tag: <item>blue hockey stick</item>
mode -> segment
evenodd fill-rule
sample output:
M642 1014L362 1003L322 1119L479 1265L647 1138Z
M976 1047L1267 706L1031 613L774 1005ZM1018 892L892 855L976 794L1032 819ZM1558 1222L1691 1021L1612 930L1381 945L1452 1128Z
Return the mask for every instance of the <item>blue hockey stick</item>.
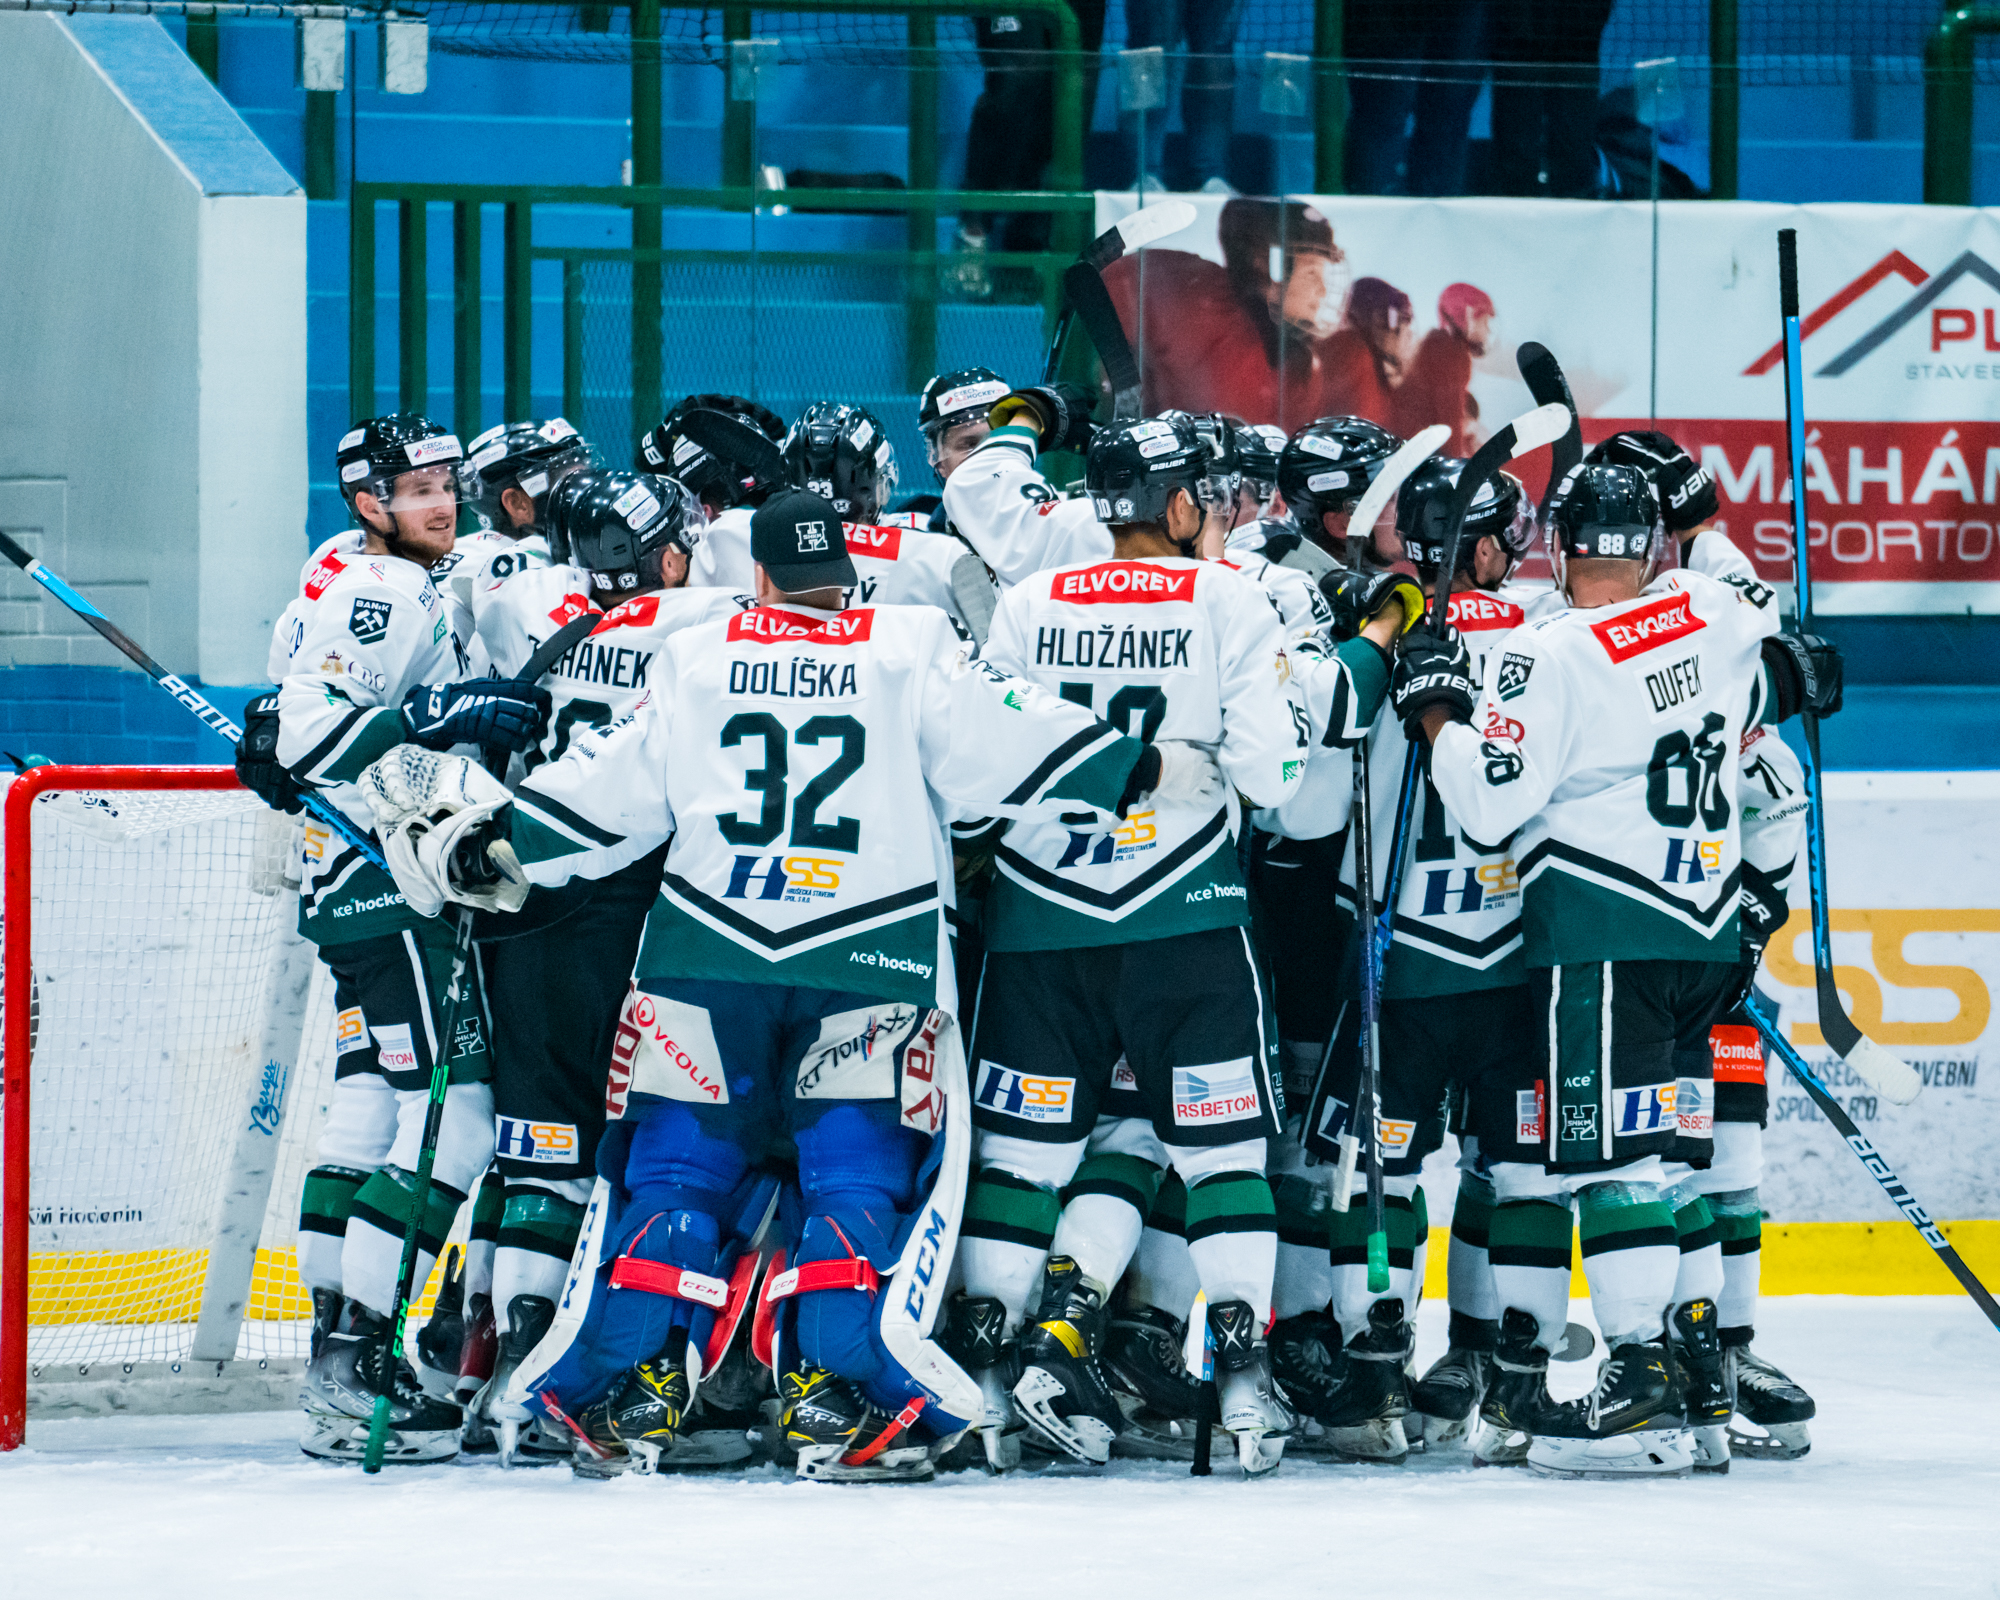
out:
M0 532L0 552L135 664L201 722L233 746L242 740L242 730L178 676L165 669L82 595L4 532ZM338 834L371 865L388 872L387 863L370 837L328 801L311 791L303 791L300 797L307 811Z
M1853 1120L1806 1061L1781 1032L1766 1000L1754 992L1744 1001L1744 1008L1773 1052L1800 1083L1881 1188L1936 1253L1986 1317L2000 1329L2000 1305L1956 1251L1926 1209L1920 1205L1873 1144L1861 1134Z

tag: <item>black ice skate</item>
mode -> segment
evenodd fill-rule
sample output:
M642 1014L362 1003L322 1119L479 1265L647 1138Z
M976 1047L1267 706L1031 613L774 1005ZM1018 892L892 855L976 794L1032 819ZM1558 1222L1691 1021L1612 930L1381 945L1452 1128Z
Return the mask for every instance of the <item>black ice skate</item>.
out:
M1110 1320L1102 1366L1126 1421L1114 1449L1118 1455L1144 1458L1190 1460L1194 1454L1195 1419L1202 1414L1201 1388L1188 1374L1183 1353L1187 1335L1185 1323L1158 1307L1136 1306L1114 1314Z
M1808 1424L1817 1412L1814 1400L1796 1383L1750 1348L1751 1330L1732 1328L1722 1334L1725 1386L1734 1403L1737 1421L1758 1429L1753 1433L1732 1424L1727 1431L1733 1455L1746 1460L1793 1460L1805 1456L1811 1448Z
M944 1351L980 1385L984 1409L973 1427L989 1469L999 1473L1019 1466L1024 1425L1014 1406L1011 1390L1021 1375L1016 1348L1004 1338L1005 1308L997 1298L959 1293L949 1302L939 1342Z
M1508 1309L1501 1320L1498 1344L1490 1360L1486 1391L1480 1406L1473 1442L1474 1465L1516 1465L1525 1461L1537 1426L1554 1403L1547 1387L1549 1353L1536 1342L1539 1327L1531 1314L1519 1309Z
M458 1404L456 1388L461 1366L465 1332L462 1252L454 1245L447 1250L440 1287L429 1319L416 1335L411 1352L414 1370L425 1393L435 1400Z
M1437 1449L1461 1442L1468 1436L1488 1385L1492 1355L1498 1339L1498 1325L1452 1313L1452 1341L1447 1350L1422 1377L1410 1385L1411 1413L1405 1420L1405 1432L1414 1447L1420 1439L1425 1450Z
M1692 1436L1695 1472L1721 1474L1729 1471L1730 1451L1727 1426L1734 1408L1725 1384L1723 1352L1718 1337L1718 1313L1714 1301L1701 1297L1682 1306L1672 1313L1671 1328L1683 1391L1685 1419Z
M1347 1343L1343 1378L1329 1405L1317 1416L1335 1458L1353 1462L1398 1465L1407 1460L1409 1448L1403 1422L1410 1403L1405 1371L1411 1340L1401 1299L1390 1297L1369 1305L1367 1326Z
M747 1341L733 1343L716 1370L702 1373L679 1441L671 1457L660 1462L662 1467L672 1469L732 1465L747 1461L754 1453L753 1434L764 1425L759 1403L769 1391L768 1370L748 1356Z
M1338 1325L1327 1311L1312 1311L1278 1320L1269 1332L1269 1347L1274 1379L1298 1419L1290 1445L1295 1454L1332 1458L1333 1447L1320 1418L1331 1410L1345 1372L1345 1356Z
M475 1292L467 1298L458 1372L453 1397L460 1406L468 1406L492 1375L498 1354L498 1333L491 1295Z
M502 1467L557 1464L572 1460L574 1440L568 1430L541 1417L523 1404L506 1400L506 1393L518 1368L546 1334L556 1315L556 1303L547 1297L523 1294L509 1300L509 1330L501 1337L491 1373L467 1409L464 1433L465 1448L472 1451L494 1448L495 1434Z
M893 1416L869 1402L852 1382L819 1368L808 1367L783 1374L780 1381L781 1420L787 1444L796 1454L798 1477L820 1481L928 1481L935 1470L929 1446L909 1431L921 1407L914 1402Z
M1688 1477L1694 1464L1693 1442L1684 1420L1684 1399L1672 1352L1664 1340L1631 1341L1616 1346L1600 1366L1597 1383L1590 1395L1547 1408L1537 1425L1526 1458L1531 1468L1547 1476L1594 1479L1619 1479L1642 1476Z
M391 1360L392 1329L390 1319L350 1301L337 1328L327 1336L307 1372L309 1426L300 1443L306 1453L325 1459L360 1461L365 1453L376 1397L385 1392L389 1397L389 1436L383 1459L386 1464L425 1464L453 1459L459 1451L460 1408L435 1400L424 1392L408 1362Z
M1087 1465L1103 1465L1109 1458L1111 1443L1123 1426L1123 1414L1111 1394L1099 1363L1107 1329L1103 1286L1085 1278L1074 1259L1058 1255L1046 1263L1039 1307L1031 1323L1023 1327L1018 1345L1022 1375L1012 1390L1015 1404L1030 1429L1059 1452Z
M1246 1476L1260 1476L1277 1469L1295 1419L1279 1397L1273 1383L1269 1349L1260 1336L1259 1319L1245 1301L1235 1300L1209 1306L1207 1312L1218 1395L1220 1425L1234 1437L1240 1465Z

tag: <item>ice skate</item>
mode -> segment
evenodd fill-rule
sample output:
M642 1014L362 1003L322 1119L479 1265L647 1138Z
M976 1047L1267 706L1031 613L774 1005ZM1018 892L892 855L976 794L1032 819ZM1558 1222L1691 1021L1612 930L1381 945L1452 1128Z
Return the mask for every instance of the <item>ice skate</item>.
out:
M985 1408L971 1431L977 1436L987 1468L997 1473L1019 1466L1024 1425L1014 1406L1011 1389L1021 1376L1016 1349L1004 1339L1005 1310L998 1298L960 1294L950 1301L939 1342L949 1356L979 1383Z
M788 1444L796 1454L796 1474L801 1478L832 1482L923 1482L935 1475L930 1447L908 1431L920 1408L914 1404L893 1416L870 1403L853 1383L823 1369L808 1367L782 1375L780 1385L781 1419Z
M1239 1463L1246 1477L1264 1476L1279 1467L1286 1442L1295 1421L1273 1383L1269 1347L1260 1337L1259 1320L1245 1301L1233 1300L1208 1307L1207 1316L1212 1345L1220 1424L1235 1440Z
M578 1477L609 1478L628 1473L644 1476L657 1473L663 1458L676 1449L690 1401L689 1382L678 1355L664 1354L634 1367L617 1380L605 1397L589 1406L573 1422L571 1466Z
M1368 1310L1368 1326L1347 1343L1343 1377L1328 1406L1317 1415L1333 1454L1340 1460L1362 1463L1400 1465L1407 1459L1409 1447L1402 1420L1409 1410L1409 1390L1403 1367L1411 1341L1400 1298L1376 1300Z
M1097 1361L1105 1340L1104 1287L1084 1277L1072 1258L1052 1256L1045 1268L1040 1305L1033 1322L1023 1328L1017 1349L1022 1374L1012 1391L1015 1404L1030 1430L1061 1453L1086 1465L1103 1465L1109 1458L1111 1443L1123 1425L1123 1414L1112 1396Z
M1671 1326L1684 1394L1685 1418L1693 1439L1695 1472L1720 1474L1728 1472L1731 1458L1727 1426L1734 1408L1724 1380L1724 1359L1717 1332L1718 1313L1714 1302L1703 1297L1689 1302L1672 1313Z
M498 1354L498 1332L490 1295L476 1293L468 1297L463 1317L464 1322L458 1373L453 1398L461 1406L469 1405L492 1375Z
M1547 1408L1537 1425L1526 1456L1530 1467L1546 1476L1592 1479L1619 1479L1641 1476L1689 1476L1694 1464L1694 1443L1685 1422L1683 1395L1671 1350L1663 1340L1631 1341L1615 1347L1601 1365L1592 1394Z
M1115 1314L1111 1321L1102 1365L1126 1420L1114 1450L1118 1455L1157 1459L1192 1459L1196 1422L1201 1409L1200 1387L1188 1376L1183 1353L1186 1336L1185 1324L1157 1307L1139 1306Z
M1534 1318L1524 1310L1510 1309L1503 1315L1498 1345L1490 1360L1486 1386L1472 1438L1475 1466L1516 1465L1525 1462L1534 1431L1545 1412L1555 1404L1547 1389L1548 1352L1536 1343L1538 1329Z
M509 1328L500 1338L491 1373L467 1409L463 1437L468 1451L497 1448L502 1466L558 1464L572 1460L574 1441L570 1433L521 1405L508 1403L504 1397L517 1369L532 1352L554 1320L556 1309L554 1301L542 1296L524 1294L513 1297L508 1306Z
M1727 1430L1733 1456L1747 1460L1779 1461L1800 1459L1811 1449L1809 1423L1816 1413L1816 1403L1799 1385L1751 1349L1749 1331L1731 1329L1723 1346L1725 1387L1734 1405L1736 1421ZM1751 1432L1735 1423L1747 1424L1759 1431Z
M702 1374L680 1439L671 1457L660 1464L671 1469L733 1465L749 1460L754 1453L753 1434L763 1425L758 1404L767 1388L767 1370L751 1361L744 1346L733 1345L716 1371Z
M459 1405L456 1390L461 1367L465 1330L462 1252L454 1244L446 1253L440 1286L431 1315L409 1346L413 1368L425 1393L436 1400Z
M460 1409L426 1395L407 1361L391 1362L391 1321L350 1300L338 1326L325 1339L309 1367L302 1397L308 1411L308 1425L300 1440L303 1452L323 1459L360 1461L364 1456L377 1393L389 1394L389 1435L383 1458L385 1464L425 1464L453 1459L459 1452Z
M1453 1345L1422 1377L1410 1385L1411 1415L1405 1419L1405 1428L1413 1446L1420 1437L1426 1450L1462 1443L1470 1433L1488 1385L1492 1356L1492 1349Z

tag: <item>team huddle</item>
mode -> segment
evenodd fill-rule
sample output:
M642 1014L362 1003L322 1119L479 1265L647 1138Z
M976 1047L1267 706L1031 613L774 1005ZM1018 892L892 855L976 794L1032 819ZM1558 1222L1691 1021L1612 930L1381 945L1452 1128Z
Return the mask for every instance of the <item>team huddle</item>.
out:
M1784 903L1806 816L1799 767L1773 725L1840 706L1840 657L1825 640L1780 631L1776 597L1720 530L1709 476L1663 433L1607 438L1534 504L1519 481L1346 416L1283 433L1211 413L1092 424L1092 395L969 369L929 384L919 420L943 492L898 507L896 459L876 416L820 402L789 425L748 399L691 395L614 470L562 419L501 425L469 445L413 413L365 420L341 440L337 468L356 527L312 552L247 719L238 772L278 808L314 789L378 844L388 869L308 814L300 827L301 924L335 981L336 1082L301 1206L299 1266L315 1307L303 1449L357 1460L385 1395L393 1462L488 1452L597 1477L773 1458L816 1480L913 1480L943 1468L1232 1453L1246 1476L1276 1470L1284 1453L1385 1465L1448 1448L1562 1477L1677 1475L1805 1454L1813 1400L1755 1350L1765 1057L1741 1005ZM1430 1231L1418 1170L1451 1132L1461 1150L1448 1253L1449 1350L1420 1375L1412 1355ZM406 1232L424 1283L468 1198L472 1230L406 1360L394 1328ZM1591 1354L1592 1334L1566 1322L1574 1228L1606 1356L1590 1395L1555 1402L1547 1364ZM1555 585L1514 581L1539 530ZM470 919L469 995L451 984L462 917ZM1082 457L1080 486L1039 470Z

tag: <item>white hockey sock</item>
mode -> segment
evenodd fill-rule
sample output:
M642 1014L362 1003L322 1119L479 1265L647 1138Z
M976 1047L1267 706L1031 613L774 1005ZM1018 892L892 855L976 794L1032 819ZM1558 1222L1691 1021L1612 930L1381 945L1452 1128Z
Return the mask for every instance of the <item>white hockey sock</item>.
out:
M1273 1311L1281 1319L1327 1308L1333 1299L1333 1273L1326 1245L1313 1248L1279 1241L1276 1251L1273 1293Z
M1006 1313L1005 1334L1011 1338L1020 1328L1031 1296L1038 1288L1049 1252L1012 1241L961 1236L957 1253L962 1266L965 1293L972 1298L993 1297L1000 1301Z
M1085 1276L1110 1289L1116 1286L1134 1255L1143 1229L1143 1216L1126 1200L1112 1195L1089 1193L1075 1195L1064 1207L1049 1252L1050 1256L1068 1256L1075 1260Z
M1450 1229L1447 1264L1448 1301L1453 1315L1483 1322L1498 1322L1502 1308L1490 1258L1489 1232L1496 1199L1491 1183L1471 1173L1461 1173Z

